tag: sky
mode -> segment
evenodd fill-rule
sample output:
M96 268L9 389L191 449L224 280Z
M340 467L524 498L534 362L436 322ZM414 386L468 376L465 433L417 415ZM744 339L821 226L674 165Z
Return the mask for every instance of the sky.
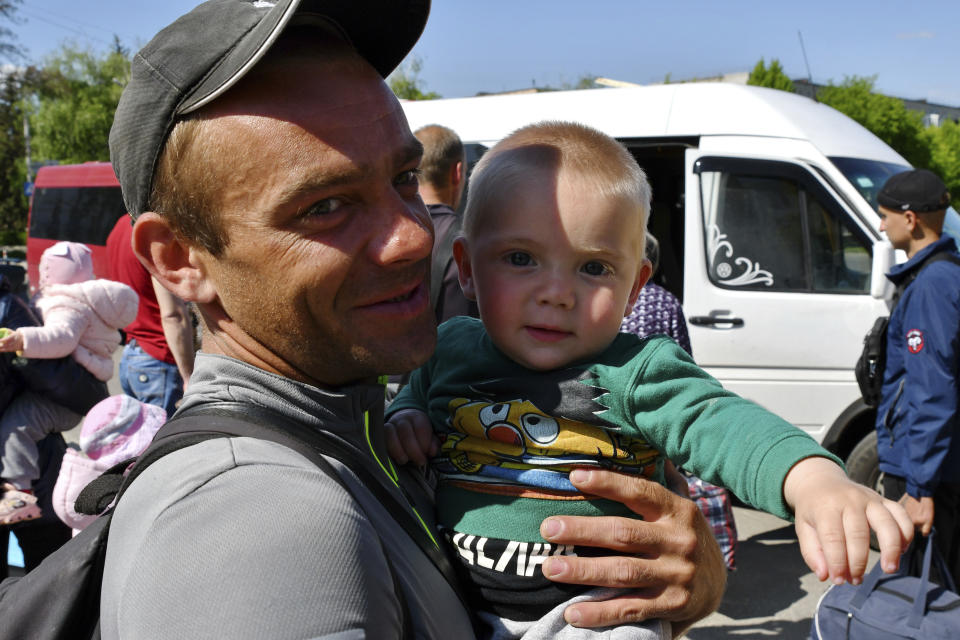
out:
M532 87L572 85L584 75L599 76L640 84L660 83L668 76L675 81L751 70L759 59L778 59L791 78L811 78L818 83L840 83L848 76L876 77L876 90L889 95L960 107L960 0L846 0L787 2L780 0L594 0L590 3L568 0L435 0L425 32L412 53L423 65L419 77L424 89L448 98ZM105 51L116 35L133 51L144 45L158 30L195 5L197 0L146 2L139 0L23 0L18 9L21 24L11 25L32 62L39 62L66 42Z

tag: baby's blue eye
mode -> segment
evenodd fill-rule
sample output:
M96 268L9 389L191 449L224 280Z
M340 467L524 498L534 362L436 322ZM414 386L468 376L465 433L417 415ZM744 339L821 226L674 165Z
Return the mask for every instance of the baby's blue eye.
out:
M601 263L597 262L587 262L583 267L583 271L589 275L594 276L599 276L604 275L609 272L608 268Z
M509 260L512 265L517 266L527 266L531 264L532 260L530 255L524 252L518 252L514 252L509 255Z

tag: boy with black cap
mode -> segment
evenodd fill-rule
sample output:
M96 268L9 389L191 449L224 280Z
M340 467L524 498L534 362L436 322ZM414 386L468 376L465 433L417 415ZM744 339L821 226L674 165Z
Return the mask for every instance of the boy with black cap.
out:
M897 286L898 296L887 329L887 358L877 422L879 465L883 475L884 495L899 500L924 536L936 525L936 541L956 582L960 576L960 438L958 419L958 365L960 334L960 259L954 239L941 236L950 196L942 180L929 170L911 170L891 176L878 195L880 223L894 247L905 251L909 261L895 266L887 276Z

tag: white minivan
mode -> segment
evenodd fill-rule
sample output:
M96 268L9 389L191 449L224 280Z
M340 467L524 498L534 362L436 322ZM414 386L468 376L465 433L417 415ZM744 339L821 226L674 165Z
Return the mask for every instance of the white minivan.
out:
M487 148L518 127L541 120L577 121L600 129L624 143L647 174L654 190L649 227L661 243L661 263L655 279L682 300L696 361L727 388L778 413L846 460L850 475L872 487L878 480L873 410L863 404L853 371L864 336L876 317L887 314L891 289L883 275L898 258L880 230L875 197L888 177L910 167L906 160L866 129L832 108L788 92L721 83L696 83L645 87L495 96L403 103L411 128L438 123L457 131L465 143L471 167ZM960 219L952 209L948 215L948 230L958 238Z

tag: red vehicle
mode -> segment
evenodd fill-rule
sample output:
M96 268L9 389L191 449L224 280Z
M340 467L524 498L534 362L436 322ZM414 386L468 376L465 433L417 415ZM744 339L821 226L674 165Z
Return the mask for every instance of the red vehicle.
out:
M126 213L119 185L110 162L90 162L76 165L47 166L39 169L36 177L29 215L27 242L28 279L31 295L35 294L38 280L38 265L43 251L58 241L70 241L83 243L91 247L95 276L106 277L108 265L105 243L118 218Z

